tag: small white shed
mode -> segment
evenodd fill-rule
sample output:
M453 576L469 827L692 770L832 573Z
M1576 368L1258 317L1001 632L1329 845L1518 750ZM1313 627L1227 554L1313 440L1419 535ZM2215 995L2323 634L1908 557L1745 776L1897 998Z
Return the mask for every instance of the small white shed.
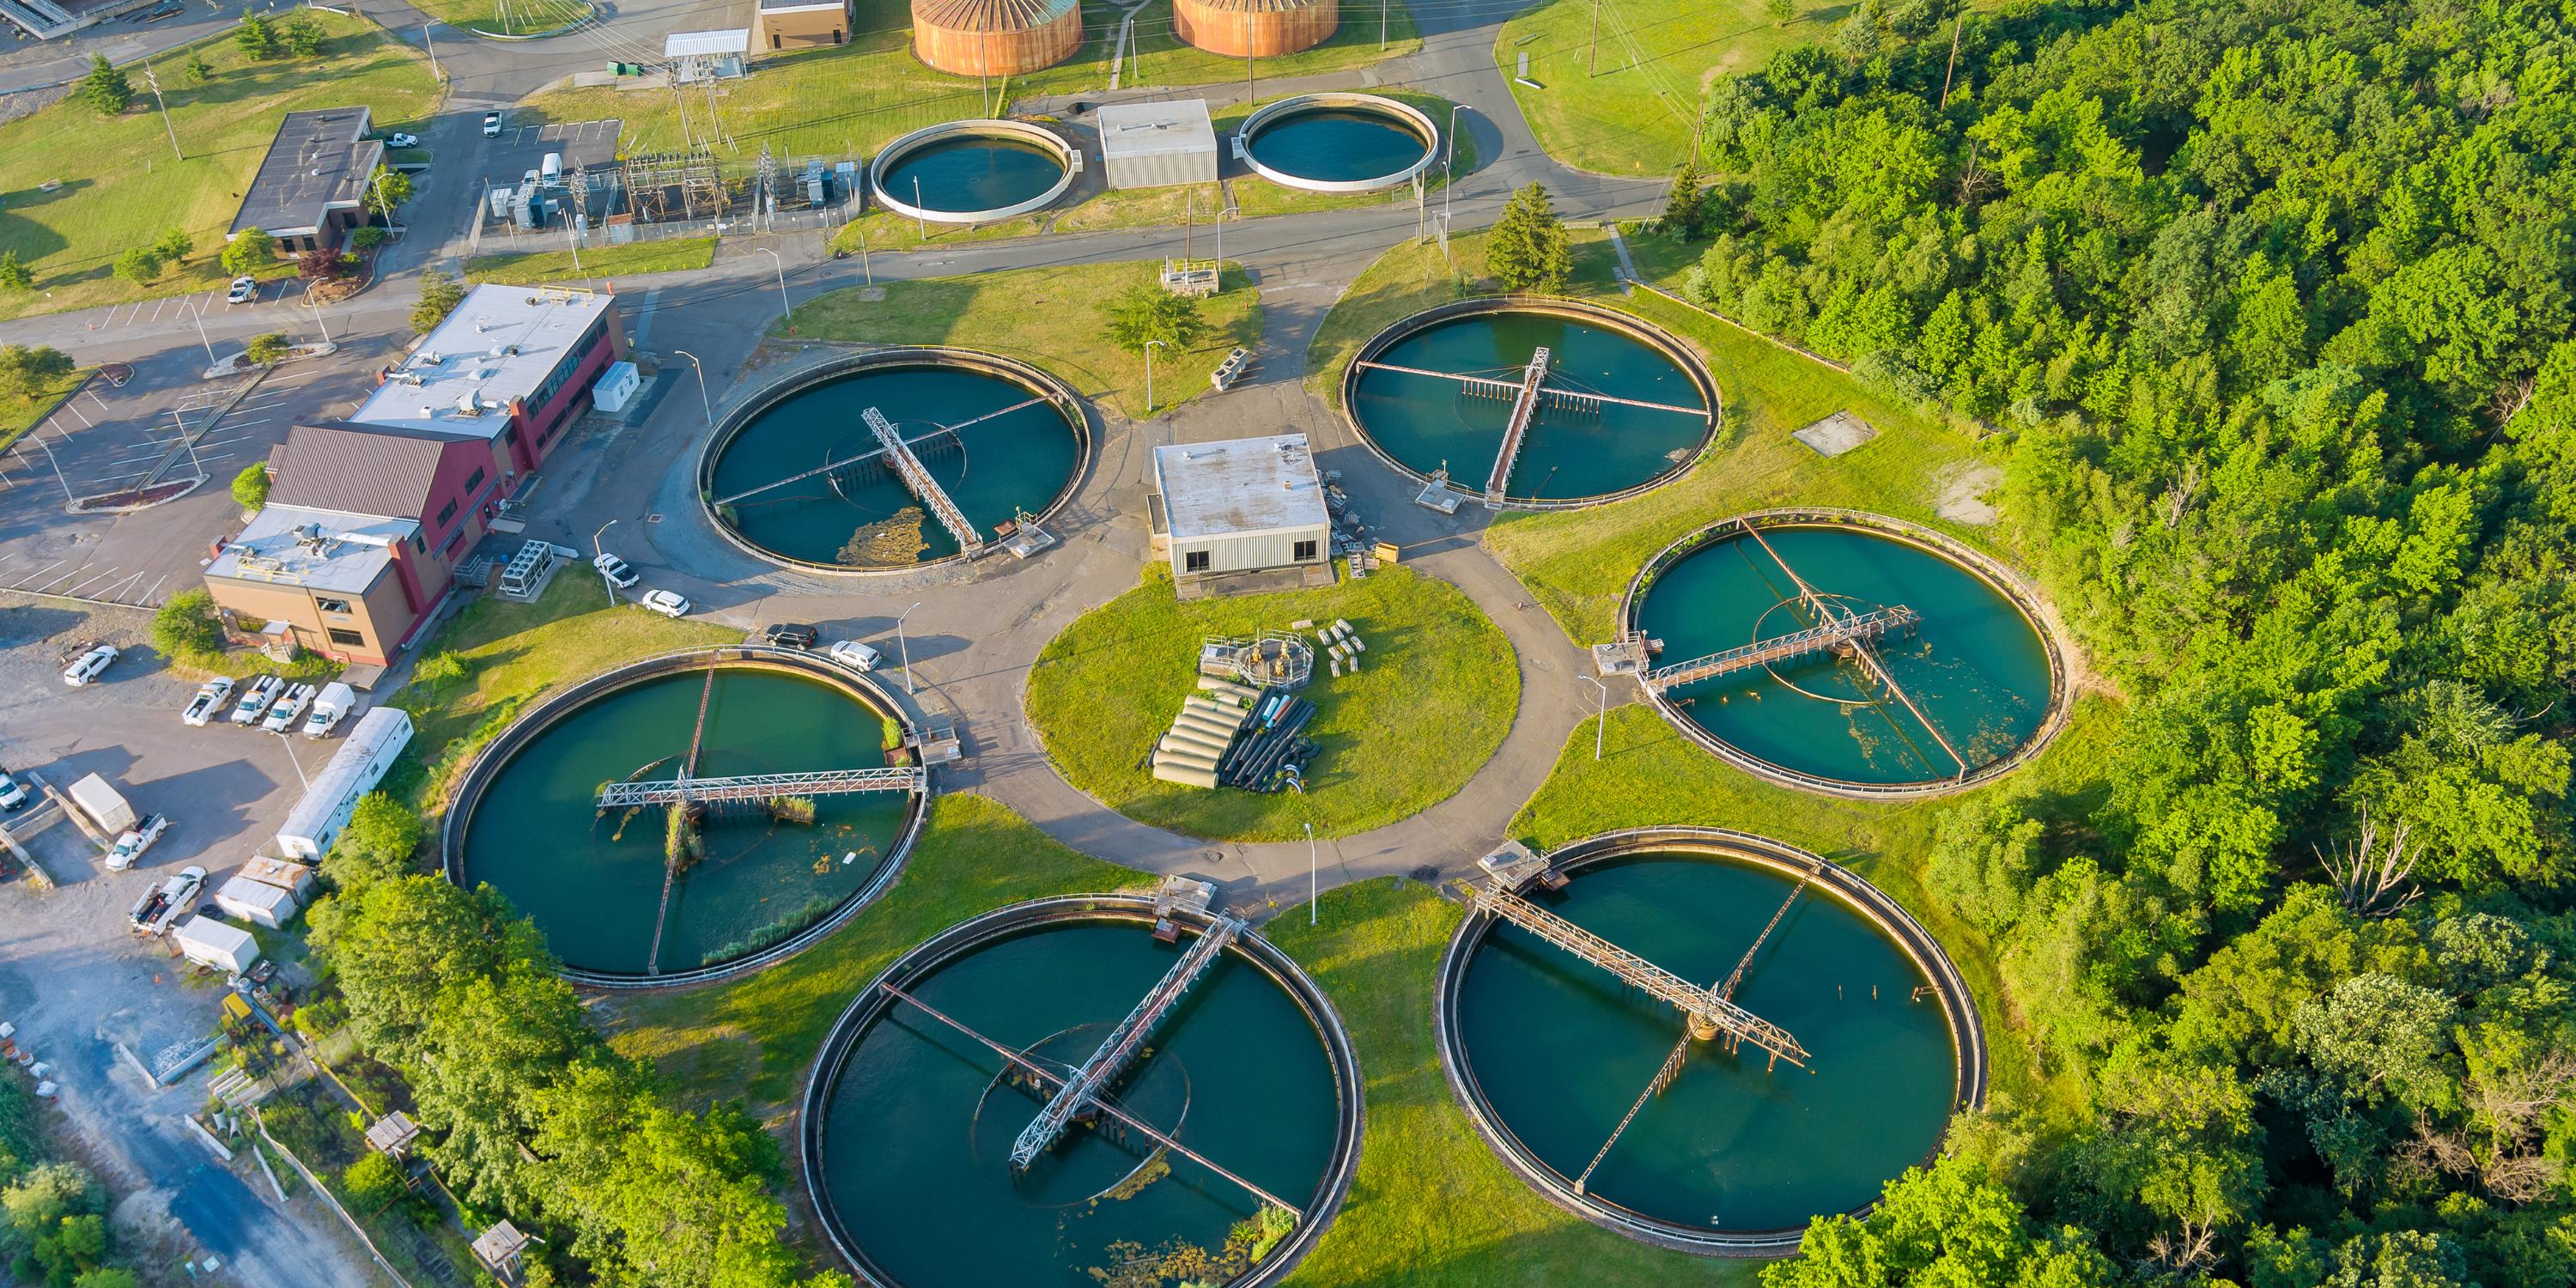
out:
M1107 185L1114 188L1142 188L1216 182L1219 174L1217 142L1205 99L1185 99L1103 105L1096 116Z
M191 917L179 922L169 935L188 961L238 974L248 970L260 960L261 954L252 935L246 931L205 917Z
M711 79L733 78L745 75L750 41L750 28L670 33L665 38L665 57L675 63L680 83L691 83Z
M214 895L213 903L225 913L250 923L274 929L282 926L296 915L298 906L295 896L285 889L237 875L224 882Z
M1286 567L1329 568L1331 520L1317 468L1304 434L1161 446L1155 449L1149 515L1177 580Z

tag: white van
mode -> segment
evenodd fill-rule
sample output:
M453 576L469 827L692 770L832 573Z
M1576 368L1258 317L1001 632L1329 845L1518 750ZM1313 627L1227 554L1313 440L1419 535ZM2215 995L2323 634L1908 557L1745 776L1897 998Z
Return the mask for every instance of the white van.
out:
M347 684L335 681L324 686L313 702L310 713L303 726L303 735L311 740L325 738L349 715L356 702L354 690Z
M547 152L542 159L540 169L540 178L547 183L555 183L561 179L563 167L561 154L557 152Z

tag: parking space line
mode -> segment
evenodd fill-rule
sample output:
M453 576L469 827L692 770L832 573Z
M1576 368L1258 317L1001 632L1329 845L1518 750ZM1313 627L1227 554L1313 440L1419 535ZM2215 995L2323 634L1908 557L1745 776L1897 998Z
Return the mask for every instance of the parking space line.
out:
M31 581L34 577L41 576L55 568L60 566L63 561L59 559L27 575L27 579ZM23 581L12 587L14 589L24 589L28 581Z
M77 575L81 568L76 567L57 576L40 583L32 583L19 587L23 590L41 591L52 586L61 581Z
M102 578L114 576L118 569L112 566L102 572L94 574L74 582L61 592L66 595L77 595L83 587L90 586L96 583Z
M165 573L161 578L157 579L149 591L145 592L140 601L144 606L154 606L157 602L157 597L163 584L169 579L169 574Z
M139 570L122 581L111 585L95 593L94 598L114 602L125 602L117 597L129 589L145 575L144 571Z

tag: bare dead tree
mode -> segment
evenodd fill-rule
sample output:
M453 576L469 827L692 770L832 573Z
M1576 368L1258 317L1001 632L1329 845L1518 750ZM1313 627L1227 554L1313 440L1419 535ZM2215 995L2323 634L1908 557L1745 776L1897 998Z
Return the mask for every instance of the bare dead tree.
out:
M2390 916L2418 898L2422 891L2410 881L2418 854L2407 847L2409 827L2403 820L2383 839L2366 805L2360 813L2357 834L2348 841L2325 847L2312 847L2328 874L2334 879L2344 906L2358 917L2376 918Z
M2419 1118L2414 1136L2398 1148L2399 1166L2423 1177L2436 1174L2475 1180L2491 1197L2510 1203L2525 1204L2553 1193L2565 1173L2567 1163L2544 1153L2547 1122L2561 1107L2576 1103L2576 1055L2554 1050L2530 1066L2483 1066L2468 1079L2468 1106L2472 1126L2445 1130Z
M2527 406L2534 396L2537 382L2536 374L2526 374L2517 378L2508 379L2493 392L2486 409L2497 428L2507 425Z
M2201 485L2201 461L2196 457L2186 460L2182 475L2161 499L2164 513L2164 525L2167 530L2176 529L2193 504Z
M2186 1274L2205 1270L2217 1263L2217 1230L2212 1224L2184 1220L2179 1231L2160 1231L2149 1239L2147 1247L2152 1262L2161 1267Z

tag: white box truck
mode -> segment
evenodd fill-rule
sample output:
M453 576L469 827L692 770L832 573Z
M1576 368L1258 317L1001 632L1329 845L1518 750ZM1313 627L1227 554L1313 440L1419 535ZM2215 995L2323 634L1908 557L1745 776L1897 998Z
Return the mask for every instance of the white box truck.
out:
M318 860L345 827L357 802L378 784L411 740L414 729L406 711L386 705L369 711L358 721L338 752L312 782L276 837L279 854L291 859Z
M320 739L328 736L354 709L356 702L354 690L347 684L335 681L323 686L314 700L302 731L305 738Z
M252 935L246 931L206 917L189 917L170 930L170 937L188 961L238 974L247 971L260 960L261 954Z
M92 773L73 783L69 790L70 799L98 829L112 836L136 826L137 815L129 803L100 775Z

